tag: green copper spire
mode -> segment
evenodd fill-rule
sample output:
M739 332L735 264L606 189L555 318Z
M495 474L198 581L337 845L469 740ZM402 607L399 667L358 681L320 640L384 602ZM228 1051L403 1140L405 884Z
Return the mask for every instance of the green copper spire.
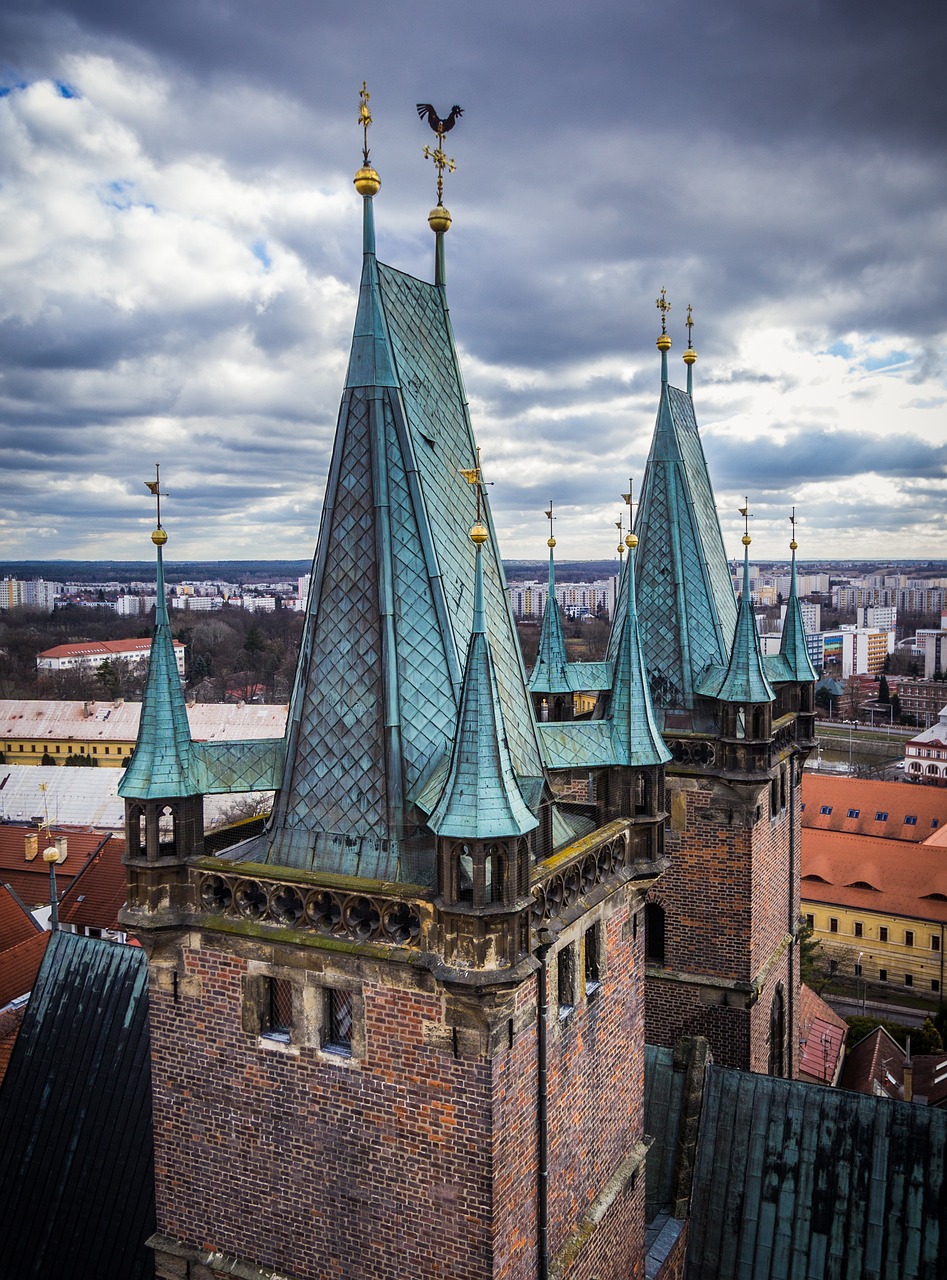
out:
M790 519L794 530L790 545L792 555L790 592L783 627L780 649L780 655L786 662L792 679L801 682L815 681L816 677L807 649L805 627L797 592L796 559L797 544L794 533L795 519L795 509Z
M617 763L640 766L662 763L670 760L671 754L665 745L657 725L651 699L647 669L640 639L636 602L635 573L635 555L638 539L631 531L625 538L628 554L623 579L625 608L616 647L609 713Z
M485 623L483 597L482 547L488 536L485 526L477 521L469 534L476 547L475 582L472 633L467 655L458 721L447 780L438 802L427 823L438 836L473 839L488 839L522 835L538 826L538 820L525 803L518 786L504 726L502 710Z
M123 798L150 799L196 795L201 789L192 778L191 757L192 746L185 702L175 655L168 612L162 553L168 537L160 522L160 477L156 465L156 481L146 483L157 501L157 525L152 535L157 557L157 592L155 624L136 746L119 788L119 793Z
M573 687L569 677L568 660L559 604L556 598L554 552L556 541L552 531L554 517L552 500L545 514L550 528L548 541L549 557L547 594L536 661L529 678L529 690L536 693L569 693Z
M671 341L664 331L657 341L662 353L661 395L636 524L640 543L636 557L640 631L655 709L662 718L668 710L691 715L694 729L704 717L695 700L709 670L726 667L737 614L730 573L691 396L666 382L666 353ZM614 642L620 630L620 602L609 652L614 657Z
M296 869L430 885L435 882L435 836L426 819L443 786L455 735L474 610L475 550L465 531L479 515L490 532L492 520L480 483L458 486L458 470L479 476L479 465L443 289L376 262L371 204L380 181L363 167L355 181L364 201L364 256L355 335L327 481L296 679L288 720L285 770L269 828L242 856ZM493 536L482 552L482 605L510 755L517 779L537 795L544 772L496 544Z
M740 603L732 651L727 671L717 696L722 701L741 703L761 703L774 701L775 695L765 674L752 605L748 556L751 539L747 531L743 537L744 553L743 590ZM741 512L748 521L748 509L746 505Z

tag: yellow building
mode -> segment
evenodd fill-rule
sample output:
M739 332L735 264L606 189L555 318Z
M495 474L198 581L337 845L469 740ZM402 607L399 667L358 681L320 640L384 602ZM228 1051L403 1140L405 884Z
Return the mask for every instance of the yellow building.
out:
M20 765L65 764L70 757L82 757L100 767L123 767L132 751L137 737L141 704L128 702L97 702L0 699L0 748L6 763ZM287 708L281 705L233 704L192 704L187 708L192 737L195 741L231 741L283 737Z
M907 992L939 1003L945 982L944 959L947 936L947 850L934 843L921 844L803 828L801 910L814 929L814 937L829 948L846 948L840 954L840 971L863 978L867 984L888 989L892 997Z

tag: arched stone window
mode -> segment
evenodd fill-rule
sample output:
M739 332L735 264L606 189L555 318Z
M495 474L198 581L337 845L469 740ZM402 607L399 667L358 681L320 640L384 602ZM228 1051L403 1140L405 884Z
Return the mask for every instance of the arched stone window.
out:
M769 1061L768 1070L769 1074L781 1077L785 1075L785 1001L783 985L779 983L773 997L770 1014L769 1049Z
M752 717L752 735L753 739L760 739L766 736L766 711L764 707L756 707L753 712Z
M165 805L161 810L158 816L158 826L159 852L161 856L173 856L176 852L177 841L176 822L176 814L174 808L170 805Z
M645 904L645 942L646 960L651 964L663 965L665 961L665 910L659 903L649 902Z

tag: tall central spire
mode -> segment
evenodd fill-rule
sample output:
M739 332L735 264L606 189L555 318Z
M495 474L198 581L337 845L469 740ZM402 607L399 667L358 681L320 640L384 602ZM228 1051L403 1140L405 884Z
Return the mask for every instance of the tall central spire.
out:
M433 884L435 837L426 819L442 785L457 727L465 659L472 635L476 553L463 529L479 518L491 530L489 506L480 485L457 486L457 472L479 470L442 284L427 284L376 261L373 203L382 183L367 159L368 95L363 87L359 119L367 138L355 185L363 200L363 265L352 350L326 489L297 678L290 709L285 771L272 822L259 856L270 863L377 879ZM515 776L537 782L543 772L494 536L481 554L483 616L490 633L497 690Z

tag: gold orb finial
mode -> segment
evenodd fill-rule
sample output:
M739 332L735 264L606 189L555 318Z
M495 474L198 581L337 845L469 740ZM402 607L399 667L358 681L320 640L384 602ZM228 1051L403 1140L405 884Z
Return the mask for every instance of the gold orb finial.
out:
M50 845L43 851L42 858L48 864L57 863L59 860L59 851L54 845Z
M636 535L630 531L625 538L625 545L630 549L634 549L638 544L638 540Z
M168 539L168 534L164 529L159 527L154 530L151 535L152 542L157 546L161 546L165 545Z
M471 526L469 533L470 540L477 546L483 545L488 539L488 531L485 525L482 521L478 520Z
M554 549L557 544L555 537L550 536L547 540L547 545L550 549Z
M658 338L655 345L664 353L672 347L672 341L669 335L663 332Z
M796 552L798 545L794 538L789 545L791 551Z
M353 180L355 186L358 193L363 196L375 196L380 189L381 181L377 172L373 167L366 165L358 170Z
M743 545L748 547L752 543L752 538L748 534L744 534L741 540Z
M697 353L692 347L688 347L683 354L683 359L686 364L693 365L696 361L697 357Z
M435 234L445 234L451 226L452 219L449 210L444 206L439 204L430 210L428 217L429 226Z

